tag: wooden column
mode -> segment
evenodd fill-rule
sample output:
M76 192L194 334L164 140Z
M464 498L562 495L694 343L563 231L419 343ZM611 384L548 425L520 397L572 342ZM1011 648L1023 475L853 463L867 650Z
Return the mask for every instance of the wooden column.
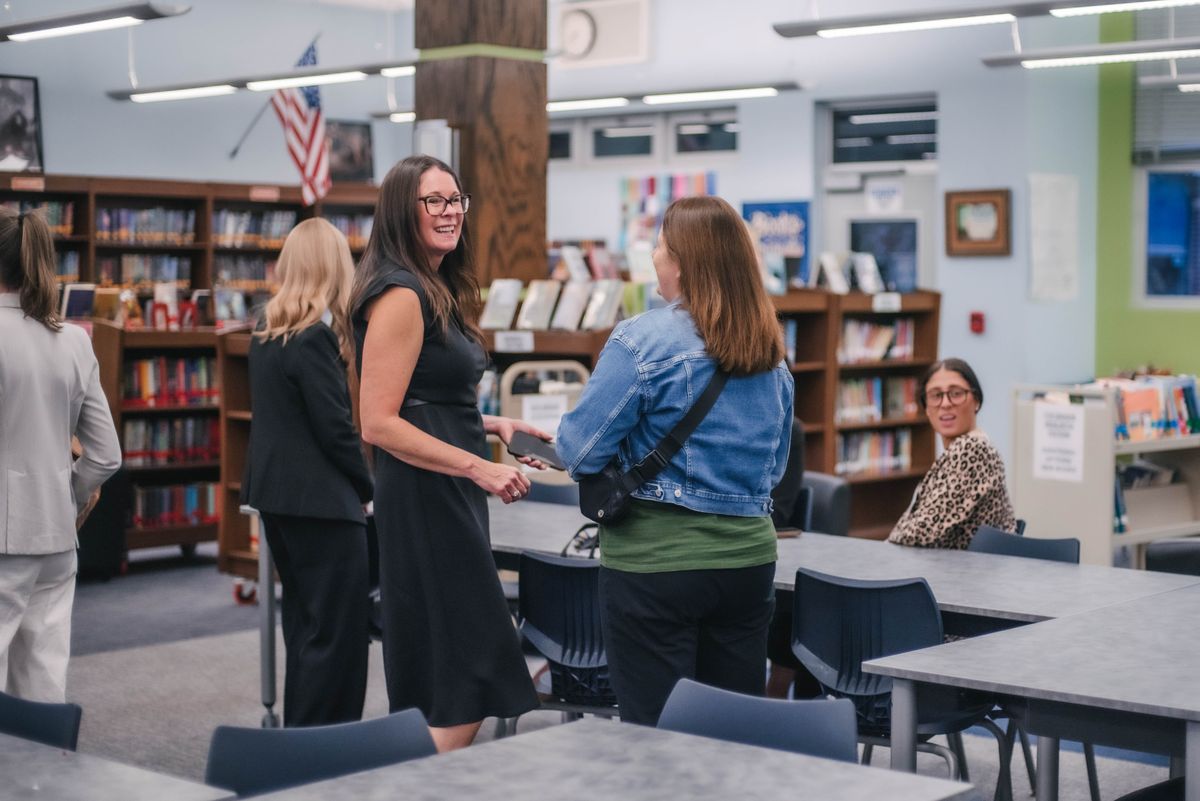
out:
M417 119L443 119L460 132L459 169L465 190L473 195L468 229L478 264L479 282L485 287L496 277L516 277L525 281L546 277L546 168L548 155L547 72L540 53L546 48L547 8L545 0L417 0L415 7L415 46L422 51L415 78L415 110Z

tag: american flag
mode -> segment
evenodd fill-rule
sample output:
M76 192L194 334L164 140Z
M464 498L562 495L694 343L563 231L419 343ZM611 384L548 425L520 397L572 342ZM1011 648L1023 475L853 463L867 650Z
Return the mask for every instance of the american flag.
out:
M306 87L279 89L270 100L283 128L288 152L300 173L302 198L305 205L311 205L326 194L331 186L328 161L328 143L318 87ZM316 66L317 59L314 41L306 50L296 66L301 67Z

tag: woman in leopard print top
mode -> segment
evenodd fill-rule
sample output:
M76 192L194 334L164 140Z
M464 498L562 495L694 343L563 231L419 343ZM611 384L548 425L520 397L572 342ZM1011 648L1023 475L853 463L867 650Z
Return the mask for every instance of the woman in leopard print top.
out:
M1008 531L1014 531L1016 523L1006 486L1003 461L985 433L976 429L976 416L983 403L983 392L974 371L962 359L947 359L933 364L919 383L917 399L943 443L943 452L936 460L918 486L910 506L897 523L887 540L902 545L966 550L977 529L984 524Z

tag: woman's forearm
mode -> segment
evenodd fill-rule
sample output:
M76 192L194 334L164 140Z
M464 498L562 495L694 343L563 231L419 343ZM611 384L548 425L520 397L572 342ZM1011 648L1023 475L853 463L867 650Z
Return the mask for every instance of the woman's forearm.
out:
M482 458L428 434L397 416L383 421L363 421L363 437L369 443L383 449L397 459L415 467L454 476L471 477L478 469Z

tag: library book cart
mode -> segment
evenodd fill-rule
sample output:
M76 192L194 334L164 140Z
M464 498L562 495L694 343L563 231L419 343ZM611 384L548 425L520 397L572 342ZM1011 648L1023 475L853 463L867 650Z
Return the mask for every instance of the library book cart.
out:
M1016 514L1027 521L1026 536L1079 538L1082 563L1112 566L1115 547L1132 545L1137 566L1144 565L1144 546L1156 540L1200 534L1200 434L1133 441L1116 438L1119 418L1115 390L1022 384L1014 388L1014 442L1011 480ZM1176 471L1176 481L1169 485L1122 489L1124 519L1117 503L1117 470L1120 463L1139 458ZM1046 402L1046 395L1069 396L1070 404Z

